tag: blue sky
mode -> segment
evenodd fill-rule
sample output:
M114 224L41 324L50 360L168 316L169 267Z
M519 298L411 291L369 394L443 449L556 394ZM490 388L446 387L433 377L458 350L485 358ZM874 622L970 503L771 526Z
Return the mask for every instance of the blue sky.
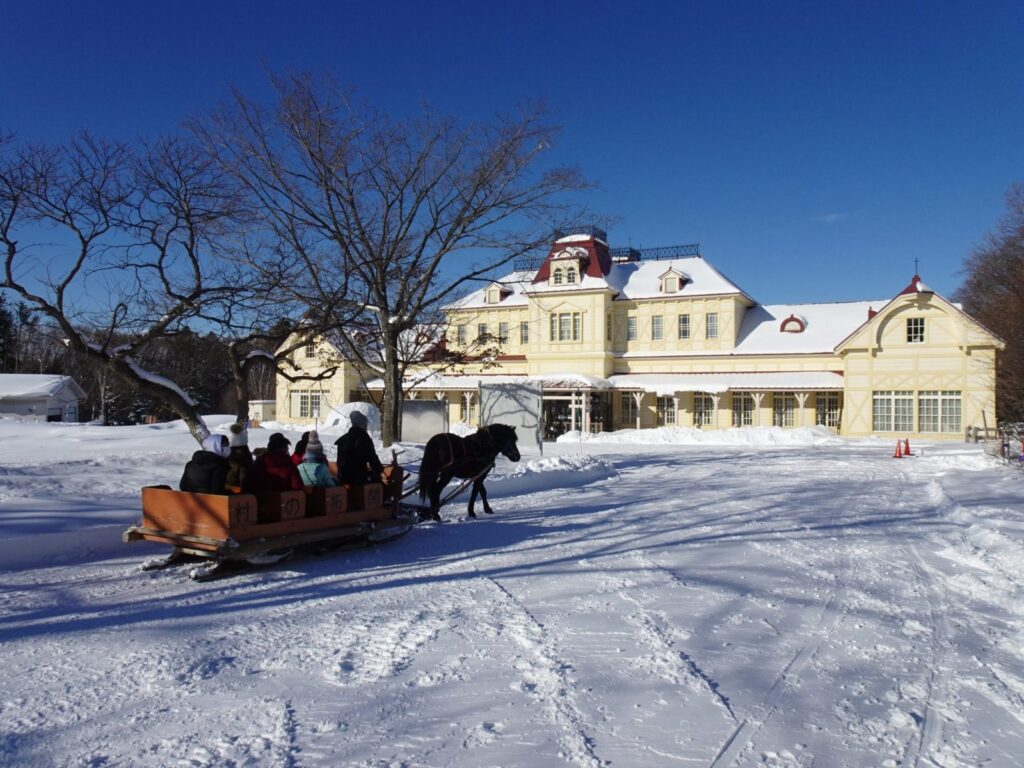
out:
M758 300L767 303L883 298L908 284L917 257L923 279L948 296L957 289L964 257L996 223L1009 184L1024 180L1024 3L778 2L515 2L488 7L482 2L166 3L59 3L6 0L0 18L0 126L26 139L63 140L79 129L125 139L166 131L223 100L230 84L257 96L266 90L265 70L331 72L371 102L394 113L414 110L422 99L463 118L482 119L527 100L544 99L563 130L552 158L577 165L599 185L586 199L591 207L620 218L608 233L612 245L655 246L700 241L705 257Z

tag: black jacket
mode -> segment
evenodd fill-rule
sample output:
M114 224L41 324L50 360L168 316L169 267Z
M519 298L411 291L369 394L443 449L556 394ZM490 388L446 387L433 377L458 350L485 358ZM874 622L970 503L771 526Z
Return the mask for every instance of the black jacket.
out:
M240 487L245 485L246 477L254 462L253 456L248 446L236 446L231 448L230 454L227 460L229 468L227 474L226 485Z
M179 486L180 490L199 493L224 494L228 469L228 460L212 452L204 450L194 452L192 459L186 465Z
M383 467L376 453L372 439L364 429L352 426L349 431L334 443L337 447L338 483L360 485L370 482L380 482Z

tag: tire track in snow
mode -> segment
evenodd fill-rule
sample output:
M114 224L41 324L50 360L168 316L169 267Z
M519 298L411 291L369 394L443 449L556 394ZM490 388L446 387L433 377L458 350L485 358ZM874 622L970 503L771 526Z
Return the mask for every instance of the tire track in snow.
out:
M275 736L277 764L282 768L294 768L298 765L296 754L298 750L297 739L297 719L292 699L288 698L284 703Z
M630 591L639 585L624 579L617 579L609 584L622 601L633 605L635 609L632 616L626 617L626 621L636 628L638 640L649 649L658 665L663 671L663 677L673 684L682 685L707 695L717 704L726 710L732 720L739 721L728 699L719 689L719 683L701 667L693 657L680 647L687 635L669 624L663 613L651 609ZM666 572L662 567L651 563L650 568ZM671 574L672 583L678 583L678 578ZM648 559L641 555L634 558L638 561Z
M566 675L572 666L562 659L547 636L545 628L521 602L493 577L482 576L498 592L505 611L510 639L525 652L527 667L519 671L525 680L525 691L544 704L557 728L564 747L564 758L576 765L595 768L606 764L595 755L593 737L589 735L587 722L573 701L573 683Z
M819 616L813 628L807 633L810 637L800 647L776 677L760 702L751 709L751 714L743 719L724 742L711 762L708 768L725 768L733 763L753 740L758 732L778 709L781 701L789 689L797 687L800 683L799 676L808 663L818 652L824 642L830 638L838 626L844 614L838 607L845 603L847 595L846 575L850 570L849 550L840 537L836 537L838 557L833 593L823 602ZM839 523L838 515L833 513L833 521ZM789 540L788 536L781 534L782 538Z
M446 618L426 610L419 610L398 617L375 623L360 622L348 626L338 639L347 650L342 660L338 662L330 679L334 682L343 685L361 685L392 677L409 667L422 647L435 639L449 623Z
M919 740L905 759L906 764L918 766L924 761L928 763L943 764L931 758L939 748L942 736L944 719L943 713L947 705L948 671L944 661L945 652L951 633L942 597L939 593L935 574L925 563L915 545L907 543L904 547L908 554L918 580L926 592L932 627L931 640L932 662L929 668L927 688Z
M789 685L799 685L799 674L835 629L842 615L836 608L845 595L845 589L841 588L826 601L816 626L811 632L812 638L799 649L778 675L759 704L752 708L752 714L744 719L726 740L710 764L708 768L723 768L732 764L760 729L776 711Z

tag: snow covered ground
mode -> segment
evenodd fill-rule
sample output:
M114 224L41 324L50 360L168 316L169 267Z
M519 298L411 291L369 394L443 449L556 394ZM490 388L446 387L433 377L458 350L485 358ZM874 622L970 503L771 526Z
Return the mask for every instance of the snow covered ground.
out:
M813 431L617 432L605 442L570 440L546 446L543 458L528 445L518 466L501 461L488 485L495 516L465 521L463 501L443 510L451 522L419 526L404 538L380 547L303 559L215 583L191 583L184 569L142 573L139 564L164 548L120 542L120 533L136 516L140 485L175 482L195 445L181 424L109 428L0 422L0 765L9 766L863 766L1024 766L1024 475L963 444L914 445L915 457L894 461L888 441L841 441ZM253 430L251 445L265 445L267 430ZM419 451L412 445L401 460L418 464Z

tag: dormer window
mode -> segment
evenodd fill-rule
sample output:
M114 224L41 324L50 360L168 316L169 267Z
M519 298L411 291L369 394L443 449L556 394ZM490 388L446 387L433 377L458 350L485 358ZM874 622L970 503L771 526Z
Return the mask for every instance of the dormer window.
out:
M673 269L671 269L660 276L662 293L677 293L684 288L689 281L688 276Z
M802 333L806 328L806 321L801 317L792 314L784 320L783 320L780 326L780 332L787 333Z
M561 285L563 282L563 276L562 271L559 269L554 271L552 279L552 283L555 285Z
M495 304L499 303L512 294L512 290L500 283L494 283L487 288L484 294L484 303L489 304Z
M577 282L576 277L577 273L574 267L571 266L566 269L566 283L570 284L574 284Z

